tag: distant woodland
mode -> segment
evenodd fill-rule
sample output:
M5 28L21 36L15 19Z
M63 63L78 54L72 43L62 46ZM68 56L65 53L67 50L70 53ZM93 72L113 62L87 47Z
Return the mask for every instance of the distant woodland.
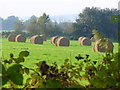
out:
M114 22L111 22L111 18L112 19L114 15L118 15L120 12L116 9L111 9L105 8L107 9L102 9L94 7L91 8L87 7L82 11L84 12L80 13L79 13L78 17L75 21L75 22L68 21L62 22L58 22L51 20L49 14L43 13L43 15L39 17L37 17L33 15L29 20L23 21L19 20L19 18L14 16L10 16L6 19L4 19L0 17L0 20L2 24L2 30L14 30L14 32L18 34L18 33L22 33L24 32L30 35L41 34L45 34L47 36L54 36L56 35L61 36L65 36L69 37L69 38L74 40L81 36L92 37L92 35L91 33L93 29L96 29L100 31L104 34L105 37L110 38L114 41L117 41L118 27Z

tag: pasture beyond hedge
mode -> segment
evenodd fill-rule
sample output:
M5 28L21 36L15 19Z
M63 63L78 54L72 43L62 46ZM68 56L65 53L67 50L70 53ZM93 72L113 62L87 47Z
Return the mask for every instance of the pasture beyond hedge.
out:
M13 53L15 57L18 57L19 52L26 50L30 52L30 53L29 57L26 57L26 60L24 64L29 67L34 67L34 63L39 61L43 61L43 60L47 61L48 64L50 64L54 62L55 62L59 65L62 65L65 59L67 58L71 60L71 64L72 63L76 62L75 56L77 56L79 54L84 57L87 53L88 54L90 55L90 59L93 60L100 61L104 55L104 53L94 52L93 53L92 47L93 47L94 43L92 43L92 46L81 46L78 44L78 41L72 41L71 39L70 44L70 46L68 47L58 47L50 43L50 40L44 41L44 44L43 45L37 44L31 44L28 38L26 42L27 43L14 42L10 42L6 39L8 38L2 38L2 56L4 59L8 59L9 58L9 54L12 53ZM118 43L114 43L114 52L117 52L118 50Z
M10 42L8 42L6 38L3 38L2 41L2 56L3 60L7 59L7 61L10 57L10 53L13 53L16 58L19 56L19 52L24 51L29 51L30 53L31 54L27 57L25 57L25 62L20 63L27 68L37 69L35 68L37 68L36 63L39 63L41 61L46 61L46 63L50 65L55 62L56 62L57 65L60 66L64 64L66 59L69 59L70 63L71 66L73 63L77 63L78 59L77 61L76 55L77 57L79 53L82 57L86 58L86 55L89 55L89 59L90 59L92 63L92 59L93 61L97 61L97 64L100 64L102 61L102 59L105 54L103 53L94 52L92 51L92 47L94 43L92 43L92 46L80 46L78 45L78 41L70 41L70 43L71 43L69 47L58 47L54 45L50 44L50 40L46 41L45 41L43 45L34 44L30 44L29 41L29 39L28 38L26 43ZM118 43L114 43L114 52L116 53L118 50ZM87 84L87 82L88 81L84 80L82 81L83 85ZM24 80L25 83L25 80L29 77L25 75ZM6 84L5 87L7 87Z

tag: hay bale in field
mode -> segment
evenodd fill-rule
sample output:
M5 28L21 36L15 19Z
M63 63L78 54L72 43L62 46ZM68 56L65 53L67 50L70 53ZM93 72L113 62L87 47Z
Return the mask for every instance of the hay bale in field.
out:
M85 37L79 37L78 41L79 43L80 46L81 44L81 40Z
M108 41L105 43L103 43L101 39L97 40L94 45L93 50L94 48L94 52L109 52L113 51L114 46L111 40L107 38L104 39ZM106 47L105 45L106 43Z
M51 38L51 44L56 44L57 40L59 37L57 36L55 36Z
M70 44L70 42L68 38L64 37L59 37L56 42L56 46L69 46Z
M84 39L83 37L80 43L81 43L81 45L91 46L89 45L91 45L91 41L88 37L84 37Z
M43 41L46 41L46 39L45 35L40 35L43 39Z
M95 53L96 52L95 49L95 43L92 49Z
M21 34L20 34L16 36L15 39L16 42L26 42L26 37Z
M15 39L17 35L11 34L8 36L8 41L13 42L15 42Z
M94 37L91 37L90 41L91 39L91 42L95 42L95 41Z
M30 38L30 43L35 44L43 44L43 38L41 36L37 35L33 36Z

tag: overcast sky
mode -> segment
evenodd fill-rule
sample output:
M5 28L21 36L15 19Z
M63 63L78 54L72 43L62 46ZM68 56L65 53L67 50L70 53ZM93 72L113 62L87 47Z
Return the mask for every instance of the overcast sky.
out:
M103 9L104 8L118 8L118 3L120 0L0 0L0 17L5 18L9 16L13 15L21 17L31 16L34 15L39 16L43 13L45 12L46 13L50 15L51 16L56 15L73 14L78 14L86 7L99 7Z

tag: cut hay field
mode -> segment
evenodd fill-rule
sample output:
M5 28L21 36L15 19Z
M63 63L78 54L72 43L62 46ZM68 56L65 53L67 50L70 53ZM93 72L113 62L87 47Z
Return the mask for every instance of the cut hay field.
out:
M12 53L13 53L15 57L17 57L20 51L24 51L26 50L30 52L30 55L29 56L25 58L25 62L23 64L28 67L33 68L35 68L35 63L41 61L45 61L49 64L54 63L52 62L56 62L59 65L63 64L63 63L66 58L70 59L72 63L78 61L75 59L75 55L76 56L79 54L84 57L85 57L86 54L89 54L90 56L89 58L92 60L101 61L101 60L104 55L104 53L93 52L92 47L94 43L92 43L92 46L80 46L78 43L78 41L72 41L71 39L70 44L70 46L68 47L58 47L54 45L53 46L50 42L50 40L45 41L43 45L35 44L31 44L28 38L26 43L15 42L11 42L7 41L7 38L2 38L2 40L0 43L2 42L2 56L5 59L9 59L9 54ZM118 50L118 43L114 43L114 52L117 52Z
M70 46L68 47L58 47L54 45L53 46L50 42L50 40L45 41L43 45L35 44L31 44L28 38L26 43L14 42L10 42L6 39L8 38L4 38L0 39L0 44L2 45L2 49L1 47L0 50L2 50L2 56L3 60L8 59L9 59L9 54L12 53L15 55L13 56L17 58L19 54L19 52L24 51L26 50L30 52L30 55L27 57L25 57L25 62L21 63L22 64L26 67L34 69L35 68L37 68L38 67L34 64L40 61L46 61L49 65L53 63L54 62L56 62L59 66L63 64L65 59L67 58L70 59L71 63L77 62L77 59L76 61L75 56L77 56L79 54L84 57L85 57L86 54L89 54L90 56L89 58L92 60L96 61L101 62L102 58L105 54L103 53L93 52L92 47L95 44L93 43L92 42L92 46L80 46L78 43L78 41L72 41L71 39L70 44ZM88 84L88 81L83 79L84 80L79 81L83 86ZM117 52L118 50L118 43L114 43L114 52ZM29 78L29 75L24 74L24 80L23 82L25 83L27 78ZM9 84L7 84L2 87L9 87ZM20 88L23 86L19 86Z

